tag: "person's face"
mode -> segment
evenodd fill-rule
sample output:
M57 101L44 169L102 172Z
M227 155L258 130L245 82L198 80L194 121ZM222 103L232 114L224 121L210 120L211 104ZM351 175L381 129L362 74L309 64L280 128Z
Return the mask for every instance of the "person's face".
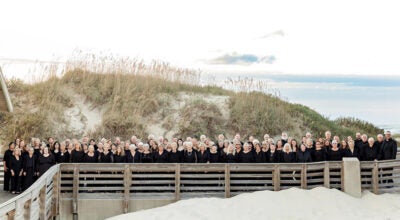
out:
M360 133L356 133L356 137L357 139L361 139L361 134Z
M333 141L332 146L333 148L337 148L338 144L334 142Z
M362 140L363 142L367 142L367 137L366 136L362 136Z
M369 145L373 146L372 145L374 144L374 140L370 139L368 141Z
M92 146L88 148L88 151L91 153L95 152L94 151L94 147Z
M270 148L273 152L274 151L276 150L276 146L272 144L271 146L270 144Z
M316 149L319 150L321 149L321 144L322 143L318 142L316 144Z
M9 148L9 149L13 151L15 148L15 144L14 143L10 145Z
M159 151L163 151L164 149L162 145L159 145L158 148Z
M61 151L64 151L66 147L64 146L66 145L61 145L60 148Z
M44 154L48 154L49 152L48 148L47 147L43 149L43 152Z
M34 149L29 149L29 151L28 151L30 156L32 156L34 153Z
M240 149L241 148L241 144L236 144L235 147L236 149Z
M383 136L379 135L378 134L377 140L380 142L384 141L383 140Z
M180 146L184 143L183 142L182 140L178 140L179 147Z
M303 143L301 146L301 151L303 151L303 153L306 149L306 147Z
M391 138L391 134L390 133L386 133L385 136L385 137L387 140Z

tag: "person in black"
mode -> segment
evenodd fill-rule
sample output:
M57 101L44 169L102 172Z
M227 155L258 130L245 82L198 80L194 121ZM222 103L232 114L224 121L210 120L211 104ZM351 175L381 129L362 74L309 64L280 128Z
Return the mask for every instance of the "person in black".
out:
M140 158L140 153L136 151L136 146L133 144L132 144L129 146L129 150L126 155L126 162L129 163L140 163L141 159Z
M14 151L10 161L11 181L11 190L13 194L19 194L21 191L21 186L23 169L22 164L21 151L17 146Z
M64 144L63 142L60 146L60 148L59 152L55 154L56 163L69 163L70 161L70 155L67 149L66 148L65 142Z
M74 148L71 153L70 155L71 163L79 163L83 162L84 154L86 154L82 151L82 147L80 143L75 143Z
M296 161L300 163L305 163L312 162L312 160L311 156L310 151L308 151L306 146L305 144L301 144L300 149L296 154Z
M159 144L158 146L158 150L154 152L153 157L154 157L154 161L152 162L157 163L164 163L168 162L168 154L166 150L165 151L164 146L163 144Z
M168 163L180 163L181 161L181 156L180 152L177 151L177 146L178 146L176 142L172 142L174 143L171 143L171 151L168 152Z
M339 147L338 149L338 144L335 139L334 141L333 139L332 143L332 147L328 152L328 157L329 161L342 161L343 155L343 153Z
M117 149L114 155L114 163L126 163L126 158L125 151L122 145L119 145L118 144Z
M235 147L233 145L229 145L226 153L223 155L222 160L225 163L236 163L237 161L237 157L235 155Z
M45 173L49 168L55 164L55 159L53 155L50 152L48 147L45 147L43 150L43 154L38 157L36 166L37 170L37 174L39 177Z
M238 162L241 163L254 163L254 159L253 154L250 150L249 148L249 144L247 143L246 142L243 146L243 151L238 156Z
M326 161L327 159L326 153L325 149L322 149L322 143L318 141L316 143L316 147L315 151L313 151L312 159L315 163L316 162Z
M88 148L88 152L84 154L83 163L97 163L98 161L98 157L96 157L96 153L95 152L93 144L92 146L91 144Z
M355 149L355 145L354 141L350 140L349 142L348 140L348 148L344 150L343 158L344 157L352 157L356 158L360 160L361 156L360 149L356 148ZM367 145L367 147L363 147L364 149L368 147Z
M365 148L361 157L361 160L366 161L373 161L378 159L379 149L380 149L379 144L377 144L371 136L368 140L368 147Z
M289 143L286 143L283 148L283 151L281 157L282 160L279 162L287 163L291 163L295 162L295 155L292 151L292 149Z
M143 153L141 155L141 163L153 163L153 156L151 152L150 151L150 146L148 144L144 144L143 147Z
M206 149L206 145L204 143L200 143L199 148L199 150L197 152L197 163L209 163L209 153Z
M193 146L192 142L185 142L186 144L186 150L184 151L183 158L183 163L197 163L197 155L196 151L193 150Z
M263 152L260 144L257 139L255 142L254 140L255 145L254 143L254 154L253 152L254 162L257 163L265 163L266 161L266 156L264 152Z
M4 191L10 191L11 172L10 167L11 157L13 156L13 152L15 148L15 146L14 142L10 142L12 143L9 143L8 148L4 154L3 162L4 170Z
M279 163L281 160L281 154L280 152L276 150L276 147L274 143L271 143L270 145L270 149L267 153L266 156L267 162L272 163Z
M385 139L382 144L379 155L379 160L391 160L396 159L397 153L397 142L391 138L391 133L390 131L386 131L385 135Z
M218 147L215 145L211 146L211 148L209 154L209 159L210 163L219 163L220 161L219 162L220 156L220 152L218 152Z
M22 189L25 190L29 188L34 182L35 181L36 169L36 158L34 154L34 149L31 147L30 147L28 152L29 153L24 156L22 161L23 171L23 184Z
M397 155L397 143L396 141L392 139L390 131L386 131L385 135L385 139L382 144L380 150L379 157L378 155L379 160L395 160ZM389 173L382 175L385 177L392 177L393 175L393 168L384 168L383 171L389 171ZM389 183L393 183L393 179L391 178L388 179L383 182ZM389 186L387 187L391 187L393 186Z
M114 156L112 152L110 150L110 145L107 143L106 143L103 148L103 152L100 153L99 158L100 163L114 163Z

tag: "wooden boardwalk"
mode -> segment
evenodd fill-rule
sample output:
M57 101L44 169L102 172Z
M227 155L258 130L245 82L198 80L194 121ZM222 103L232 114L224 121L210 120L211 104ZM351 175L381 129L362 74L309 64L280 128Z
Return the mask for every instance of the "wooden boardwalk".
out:
M15 194L12 194L8 192L3 191L3 185L0 185L0 204L1 204L16 196Z

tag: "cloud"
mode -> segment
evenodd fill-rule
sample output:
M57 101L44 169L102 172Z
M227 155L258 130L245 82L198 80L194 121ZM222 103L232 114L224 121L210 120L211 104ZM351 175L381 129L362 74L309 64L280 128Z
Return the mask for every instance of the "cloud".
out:
M259 38L263 39L276 36L277 37L281 37L285 36L285 34L283 30L276 30L278 31L271 32Z
M224 64L233 65L231 64L240 65L248 65L256 63L262 63L271 64L275 62L276 58L276 57L272 55L270 56L259 56L252 54L244 54L233 53L229 54L225 54L221 56L215 58L209 61L208 62L208 63L213 64Z

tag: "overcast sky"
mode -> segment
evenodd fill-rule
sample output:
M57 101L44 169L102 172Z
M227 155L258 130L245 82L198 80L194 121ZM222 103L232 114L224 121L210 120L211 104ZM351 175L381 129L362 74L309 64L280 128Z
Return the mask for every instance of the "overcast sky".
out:
M180 66L198 68L210 72L228 71L249 72L268 72L316 74L337 74L400 75L400 37L398 1L337 0L329 1L286 1L282 0L272 1L221 1L209 0L195 1L125 1L76 1L72 0L60 1L1 1L0 25L0 64L5 63L9 66L8 58L49 60L68 57L77 48L90 51L103 51L133 57L164 60Z

